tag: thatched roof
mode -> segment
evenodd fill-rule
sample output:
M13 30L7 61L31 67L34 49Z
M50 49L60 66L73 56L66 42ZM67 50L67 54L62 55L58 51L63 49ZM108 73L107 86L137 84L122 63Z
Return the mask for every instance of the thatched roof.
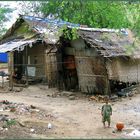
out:
M136 41L133 34L130 30L119 30L105 29L83 28L79 28L78 31L79 36L85 40L86 42L90 44L90 46L95 48L102 56L107 57L125 56L129 56L136 57L134 58L140 57L140 44L136 43ZM138 55L139 53L139 57Z

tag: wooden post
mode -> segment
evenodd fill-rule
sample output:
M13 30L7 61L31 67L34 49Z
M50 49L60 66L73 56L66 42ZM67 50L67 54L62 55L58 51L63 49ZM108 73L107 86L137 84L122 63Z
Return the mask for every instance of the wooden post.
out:
M28 86L29 85L28 80L28 68L27 70L28 62L28 48L27 47L29 46L26 46L25 57L25 64L26 62L25 66L26 76L26 86Z
M14 58L13 60L14 56L13 58L14 54L15 53L11 52L9 53L8 66L8 70L10 75L9 76L9 84L10 90L13 90L13 80L14 66Z
M111 92L109 80L109 76L107 66L106 60L105 58L104 65L106 70L107 78L106 76L107 84L107 92L106 90L107 95L111 96Z
M138 67L139 69L138 64L137 62L137 85L139 82L139 76L138 71L139 73Z
M2 89L4 86L4 76L2 76Z
M52 87L51 78L51 56L52 55L48 54L49 59L48 64L48 85L50 89Z

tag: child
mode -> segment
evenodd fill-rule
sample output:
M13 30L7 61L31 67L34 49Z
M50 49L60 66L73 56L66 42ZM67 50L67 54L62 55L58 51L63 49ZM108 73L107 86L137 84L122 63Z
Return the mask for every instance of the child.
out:
M110 99L106 98L105 101L106 104L102 106L101 114L102 116L102 120L104 128L105 128L105 124L106 120L108 123L108 127L110 127L111 117L110 117L112 114L112 108L110 104L108 104L108 100Z
M22 77L21 73L19 72L18 68L15 68L14 72L13 77L14 82L16 83L20 82L20 81Z

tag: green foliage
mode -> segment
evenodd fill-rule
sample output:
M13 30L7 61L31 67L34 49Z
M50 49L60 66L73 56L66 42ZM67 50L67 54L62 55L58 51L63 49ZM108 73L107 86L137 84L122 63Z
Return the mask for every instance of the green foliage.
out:
M74 40L78 38L79 37L77 31L77 29L75 28L70 29L70 30L66 28L67 29L63 29L63 34L64 38L68 39L69 40ZM61 28L61 30L62 30L62 29Z
M6 122L5 128L6 127L11 127L12 125L16 125L17 121L16 123L16 120L12 119L7 121Z
M60 19L74 23L80 23L78 24L88 25L89 27L108 28L122 28L128 27L129 23L128 20L125 15L124 16L125 10L123 6L122 7L123 2L116 2L98 1L85 1L79 0L75 1L61 0L56 0L54 1L42 2L40 5L39 9L41 10L45 17L46 17L51 14L56 18L60 18Z
M134 31L135 35L139 37L140 37L140 23L139 25L140 21L140 13L139 15L140 11L140 2L136 1L138 2L128 3L123 6L125 9L125 15L128 19L130 24L129 28Z
M12 11L10 8L5 8L1 7L0 10L0 23L3 21L7 21L8 19L6 16L6 14Z
M72 32L72 40L74 40L78 38L79 37L77 31L76 27L75 29L74 27L71 32Z
M57 18L62 19L62 20L74 23L78 23L82 25L87 25L88 27L99 28L112 28L116 29L125 28L129 28L135 31L136 35L140 34L140 6L140 2L138 1L106 1L95 1L87 0L89 1L83 0L75 0L77 1L71 0L73 1L67 0L48 0L43 2L39 1L35 3L30 2L30 5L32 5L30 9L34 9L34 14L38 15L40 12L42 16L45 17L52 15L52 17L56 19ZM28 7L24 9L24 11L28 10L29 12Z
M4 27L4 22L9 20L7 14L13 11L12 10L12 9L5 7L0 7L0 24L1 28L0 29L0 33L3 34L6 30L5 25ZM0 4L0 6L1 6L1 5Z
M77 29L76 28L68 29L66 25L63 26L63 27L59 29L59 35L62 35L63 33L64 38L68 39L69 40L74 40L78 38L79 37L77 31Z
M26 38L29 38L35 35L32 30L33 29L30 29L29 25L27 23L23 22L22 25L12 34L18 36L18 35L22 35Z

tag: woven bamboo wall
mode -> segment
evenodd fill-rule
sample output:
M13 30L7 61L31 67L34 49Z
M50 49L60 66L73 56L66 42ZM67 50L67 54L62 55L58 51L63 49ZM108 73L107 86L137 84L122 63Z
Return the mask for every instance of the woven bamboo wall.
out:
M106 70L103 63L103 60L98 57L83 57L79 56L81 57L76 56L75 59L76 57L76 61L77 71L78 75L79 87L82 92L91 93L95 93L106 94L108 89L107 82L107 77Z
M108 60L107 65L108 69L109 79L120 80L118 81L129 82L140 82L140 60L128 59L129 60L118 58L116 59L112 59L112 62L109 62Z

